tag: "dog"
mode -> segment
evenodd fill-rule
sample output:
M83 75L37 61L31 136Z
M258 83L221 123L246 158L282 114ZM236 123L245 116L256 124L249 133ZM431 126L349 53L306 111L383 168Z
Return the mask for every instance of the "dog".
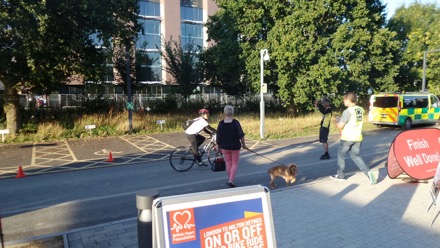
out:
M297 168L296 164L293 163L288 166L282 165L275 166L271 168L268 170L268 174L269 174L271 179L270 184L270 186L273 190L276 186L274 182L277 177L283 177L286 183L286 186L289 186L289 183L292 184L296 181Z

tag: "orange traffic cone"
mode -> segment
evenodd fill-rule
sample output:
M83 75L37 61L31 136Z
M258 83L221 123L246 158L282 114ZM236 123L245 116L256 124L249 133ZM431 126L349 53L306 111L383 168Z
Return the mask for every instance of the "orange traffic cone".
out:
M22 167L23 166L19 166L19 170L16 176L16 178L22 178L26 176L23 172Z
M108 162L113 162L114 160L112 156L112 152L110 150L109 155L109 156L107 160L105 161Z

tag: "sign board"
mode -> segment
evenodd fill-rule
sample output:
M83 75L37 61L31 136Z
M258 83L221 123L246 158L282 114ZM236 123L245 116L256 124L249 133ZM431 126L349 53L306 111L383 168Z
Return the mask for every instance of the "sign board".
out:
M425 128L427 129L410 130L402 132L396 136L390 147L387 164L389 178L395 178L404 172L409 176L415 179L422 180L433 178L440 160L440 129L432 128Z
M269 190L261 185L244 187L164 197L160 197L154 200L153 205L153 247L164 248L204 248L255 247L274 248L276 244Z
M92 129L96 128L96 125L87 125L86 124L85 129Z
M5 140L4 134L5 136L5 134L9 134L9 129L4 129L6 130L0 130L0 134L2 135L2 142L6 141Z
M6 130L0 130L0 134L9 134L9 129L4 129Z
M157 124L160 124L161 128L162 131L163 129L163 124L165 124L165 120L159 120L158 119Z
M261 86L261 92L263 93L267 93L267 83L263 83Z

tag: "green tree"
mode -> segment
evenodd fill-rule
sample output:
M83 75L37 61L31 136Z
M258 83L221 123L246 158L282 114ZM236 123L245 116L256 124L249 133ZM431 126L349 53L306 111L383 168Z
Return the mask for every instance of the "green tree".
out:
M398 33L397 37L401 46L399 74L395 79L401 89L407 91L420 90L423 76L423 55L425 51L430 51L440 49L440 9L434 4L423 4L415 2L406 8L402 6L396 10L395 15L391 17L387 25L389 29ZM440 52L431 52L427 54L426 81L427 83L426 88L433 93L440 94Z
M136 13L137 7L135 0L110 1L104 0L86 0L11 1L5 0L0 2L1 6L0 11L0 58L0 80L5 86L5 103L3 107L7 117L7 128L14 134L20 129L18 101L18 93L23 90L29 90L35 93L50 93L57 89L61 83L67 82L69 78L76 75L88 79L98 79L102 71L102 65L105 60L105 52L101 49L97 48L92 37L98 37L102 42L104 47L110 47L110 42L113 37L124 37L136 34L135 25L127 25L127 23L136 23L137 19Z
M170 40L166 41L163 41L164 45L164 49L161 55L164 60L167 66L163 69L172 76L172 80L165 83L170 84L175 84L179 85L180 93L184 99L184 104L186 104L189 96L193 94L196 88L201 82L200 72L197 52L201 49L196 47L194 43L189 43L184 47L181 46L179 42L170 37Z
M207 24L208 32L208 41L214 41L215 45L208 48L200 54L200 60L205 80L210 82L211 85L219 87L227 94L232 96L241 97L246 93L247 85L247 78L245 72L245 61L239 56L242 52L239 41L239 36L240 34L235 28L236 21L228 11L224 9L220 9L214 16L210 17Z
M229 10L236 19L237 27L241 35L242 58L246 58L246 71L253 84L255 90L259 88L260 57L259 53L260 49L267 48L271 56L270 62L265 65L265 79L281 99L286 107L294 113L300 113L310 109L312 100L323 93L339 95L348 90L356 91L360 95L366 95L369 88L377 90L394 87L393 78L397 73L397 54L399 43L395 41L395 33L391 32L385 28L384 5L378 0L364 2L360 0L354 1L343 0L333 1L324 0L310 1L303 0L295 1L265 1L261 0L251 1L242 0L234 1L219 0L219 6Z

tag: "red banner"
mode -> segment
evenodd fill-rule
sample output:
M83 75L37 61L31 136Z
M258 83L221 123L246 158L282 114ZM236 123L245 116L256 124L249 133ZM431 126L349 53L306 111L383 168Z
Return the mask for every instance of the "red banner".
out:
M404 172L409 176L415 179L422 180L433 178L440 160L440 130L435 128L426 128L428 129L410 130L402 132L396 136L390 147L387 165L389 178L395 178Z

